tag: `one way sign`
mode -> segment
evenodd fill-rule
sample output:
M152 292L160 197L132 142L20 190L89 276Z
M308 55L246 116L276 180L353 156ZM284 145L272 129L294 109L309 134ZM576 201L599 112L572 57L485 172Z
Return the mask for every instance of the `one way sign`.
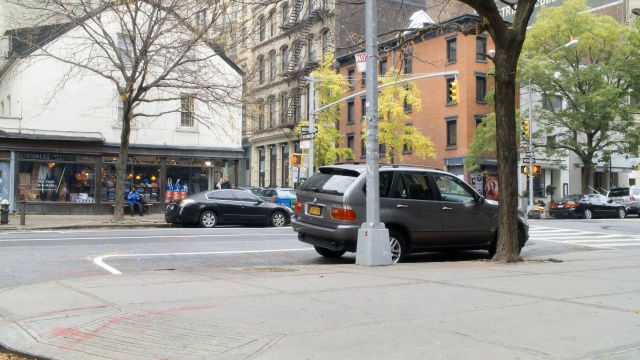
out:
M314 126L312 130L310 127L311 126L301 126L301 132L304 133L308 133L313 134L318 132L318 127L316 126Z

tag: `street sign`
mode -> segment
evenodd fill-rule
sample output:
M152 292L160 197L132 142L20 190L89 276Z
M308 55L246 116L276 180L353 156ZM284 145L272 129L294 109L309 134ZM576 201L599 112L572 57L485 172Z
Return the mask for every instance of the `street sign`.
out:
M525 154L526 157L533 157L533 152L531 152L527 151Z
M359 53L355 54L356 64L357 62L357 67L359 72L366 72L366 53L362 52L364 53Z
M312 130L310 127L311 126L301 126L301 132L304 133L308 134L309 133L317 133L318 131L318 127L316 126L314 126Z
M302 140L314 139L315 138L315 134L302 134L301 137Z
M308 140L302 140L304 141L300 141L300 148L303 149L309 149L310 147L310 141Z
M536 159L535 158L525 157L522 159L523 163L530 163L532 164L536 162Z

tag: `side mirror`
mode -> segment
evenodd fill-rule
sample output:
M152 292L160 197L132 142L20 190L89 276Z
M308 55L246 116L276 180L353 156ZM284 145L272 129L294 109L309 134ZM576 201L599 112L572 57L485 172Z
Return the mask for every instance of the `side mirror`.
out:
M480 197L479 195L476 201L477 204L480 205L484 204L485 200L485 198L484 197L480 195Z
M263 203L264 202L260 199L258 199L255 204L257 206Z
M613 203L613 200L612 199L608 199L607 203Z

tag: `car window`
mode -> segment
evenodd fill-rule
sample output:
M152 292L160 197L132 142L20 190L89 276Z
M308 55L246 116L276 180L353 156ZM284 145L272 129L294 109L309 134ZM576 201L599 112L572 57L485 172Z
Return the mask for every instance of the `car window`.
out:
M624 197L629 195L629 189L625 188L621 188L617 189L611 189L609 192L608 197Z
M322 193L341 195L346 191L357 178L360 174L353 172L348 172L344 173L317 173L313 175L299 186L297 190L312 191Z
M414 173L400 172L396 186L392 197L415 200L434 200L433 192L429 183L427 175L423 173Z
M278 195L283 196L295 196L295 190L293 189L279 189L281 190L277 190Z
M255 196L251 194L244 192L236 192L235 195L236 199L240 201L255 202L256 202L260 199Z
M434 174L434 178L439 189L442 201L463 203L467 203L475 201L474 191L467 187L462 180L452 176L444 174Z
M209 199L228 200L235 200L235 197L232 191L226 190L218 190L207 194L207 198Z
M389 194L391 188L394 172L390 171L379 172L379 197L384 198L391 196ZM362 191L366 196L366 182L362 187Z
M640 188L633 188L631 189L633 194L636 195L640 195Z

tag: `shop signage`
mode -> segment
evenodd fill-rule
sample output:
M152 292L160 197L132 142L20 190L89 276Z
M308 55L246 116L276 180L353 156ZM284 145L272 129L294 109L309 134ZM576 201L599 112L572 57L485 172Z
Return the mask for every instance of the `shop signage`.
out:
M77 156L73 154L49 153L47 152L19 152L19 159L24 160L32 160L55 161L74 161L79 160L91 162L95 162L96 160L95 156Z

